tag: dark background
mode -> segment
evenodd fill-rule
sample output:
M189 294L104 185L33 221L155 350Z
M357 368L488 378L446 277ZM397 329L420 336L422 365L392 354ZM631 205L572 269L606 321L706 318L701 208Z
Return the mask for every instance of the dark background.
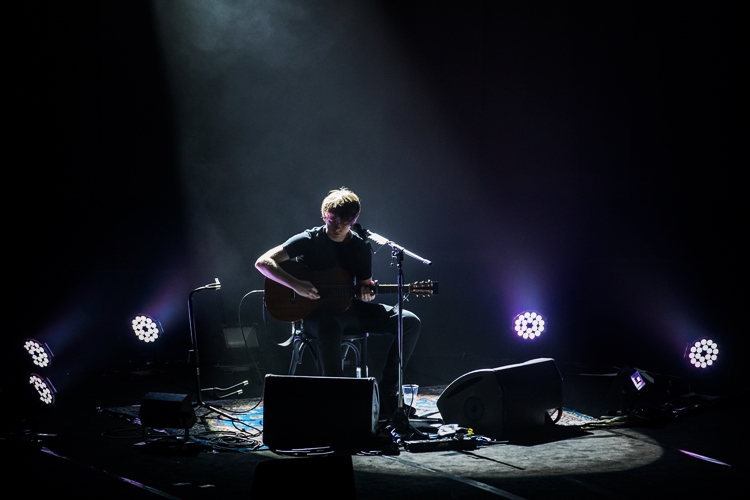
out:
M46 7L17 17L26 33L15 41L10 70L10 151L19 151L8 164L8 266L11 270L11 325L3 341L8 359L15 359L19 342L30 336L48 342L66 372L57 384L70 388L89 368L129 370L146 363L188 359L188 292L219 277L223 290L196 294L195 303L207 367L222 360L221 324L237 324L240 298L263 283L253 264L258 255L300 230L320 224L319 205L328 190L347 185L363 198L362 225L435 262L429 268L407 258L406 282L433 278L440 282L440 295L408 304L423 320L423 334L406 378L417 383L447 383L466 371L541 356L574 363L633 365L657 371L683 373L683 350L689 341L708 335L722 346L721 368L731 369L740 347L748 232L742 216L747 184L740 171L740 62L743 58L738 12L694 1L668 7L630 1L585 8L572 1L549 7L527 2L371 1L184 2L109 2ZM531 308L547 316L549 329L531 345L522 345L509 329L514 314ZM270 341L283 339L286 328L272 324L269 332L258 330L263 370L284 373L289 354ZM128 328L136 312L160 317L168 335L156 345L138 345ZM375 278L387 284L396 280L386 248L375 254ZM243 303L242 322L261 322L258 295ZM374 355L386 348L382 339L373 341Z

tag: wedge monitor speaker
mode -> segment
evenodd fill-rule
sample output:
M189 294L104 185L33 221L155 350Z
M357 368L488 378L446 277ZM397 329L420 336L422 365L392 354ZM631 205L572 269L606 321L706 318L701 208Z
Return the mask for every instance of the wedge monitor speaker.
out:
M505 438L512 435L526 432L545 425L550 419L548 410L557 409L558 419L562 412L562 378L553 358L539 358L522 363L495 368L472 371L458 378L445 389L437 401L437 405L445 424L455 423L463 427L472 428L476 434L494 438Z

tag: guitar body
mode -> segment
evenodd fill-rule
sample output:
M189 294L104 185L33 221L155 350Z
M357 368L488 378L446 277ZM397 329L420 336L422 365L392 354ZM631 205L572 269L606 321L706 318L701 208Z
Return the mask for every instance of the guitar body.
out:
M313 300L300 296L291 289L271 279L265 278L264 295L266 307L271 315L278 320L285 322L293 322L303 319L318 308L339 313L348 310L357 292L355 283L351 275L341 268L334 268L319 272L312 271L303 264L298 262L289 260L281 263L280 267L288 273L298 279L311 282L317 289L321 299ZM418 297L434 296L438 291L438 283L431 281L423 281L402 286L405 293L413 294ZM375 293L398 293L398 285L375 284L370 287Z
M295 261L285 261L280 264L281 268L299 280L312 282L319 291L320 299L312 300L300 296L291 289L273 280L265 278L264 297L267 309L274 318L284 322L293 322L303 319L318 308L335 312L345 312L351 305L355 291L354 280L344 269L335 268L320 272L312 271L303 264Z

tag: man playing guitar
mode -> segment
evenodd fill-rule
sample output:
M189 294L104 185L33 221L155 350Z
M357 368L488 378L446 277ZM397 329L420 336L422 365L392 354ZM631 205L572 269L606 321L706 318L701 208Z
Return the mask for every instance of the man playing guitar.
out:
M325 225L306 230L290 238L284 243L265 252L256 262L255 266L264 276L290 289L289 294L322 305L314 308L304 319L304 330L318 340L318 354L324 376L342 377L341 348L343 332L350 329L363 333L391 335L393 339L387 355L380 384L381 414L392 415L397 406L399 360L398 345L398 315L395 307L372 302L375 296L372 275L372 254L368 245L351 227L357 220L362 206L356 194L345 188L331 191L322 202L321 211ZM330 298L325 280L316 284L308 278L317 274L324 276L333 275L350 281L341 285L355 286L355 301L349 295L343 305ZM419 318L411 312L403 310L403 361L406 365L415 347L421 326ZM293 269L284 263L296 258L312 272L308 277L284 269ZM330 299L331 307L322 306Z

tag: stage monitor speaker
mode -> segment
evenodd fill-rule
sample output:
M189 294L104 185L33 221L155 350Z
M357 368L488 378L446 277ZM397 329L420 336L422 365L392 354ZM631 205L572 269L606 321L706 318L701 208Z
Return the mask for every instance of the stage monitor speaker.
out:
M445 424L455 423L463 427L472 428L476 434L498 439L526 432L545 425L549 418L547 410L558 409L558 417L562 412L562 378L553 359L547 358L539 358L522 363L495 368L472 371L453 381L443 392L437 401L437 405Z
M185 394L178 394L151 392L146 394L142 401L138 416L141 422L144 427L161 428L174 428L189 429L198 421L189 396Z
M325 448L327 447L337 452L352 453L372 449L379 412L379 395L375 378L342 378L275 375L268 374L265 379L263 411L263 442L273 451L286 451Z

